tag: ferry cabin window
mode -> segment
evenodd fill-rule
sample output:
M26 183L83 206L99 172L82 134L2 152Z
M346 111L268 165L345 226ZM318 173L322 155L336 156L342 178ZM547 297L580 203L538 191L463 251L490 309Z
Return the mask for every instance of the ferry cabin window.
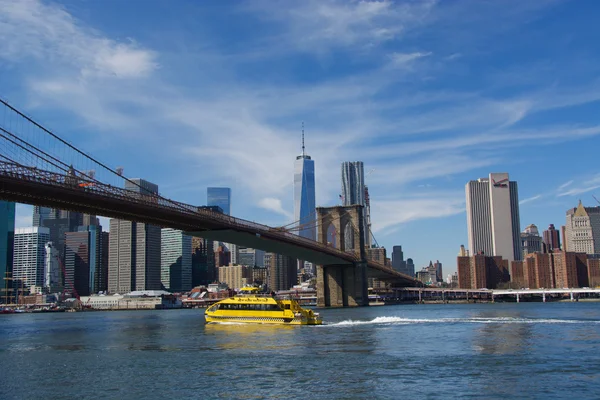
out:
M279 311L281 310L277 305L273 304L221 304L221 309L225 310L248 311ZM289 305L285 307L289 310Z

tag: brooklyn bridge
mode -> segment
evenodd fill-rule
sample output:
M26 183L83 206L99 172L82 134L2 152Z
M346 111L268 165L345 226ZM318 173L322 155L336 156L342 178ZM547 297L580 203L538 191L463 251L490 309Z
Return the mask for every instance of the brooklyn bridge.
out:
M190 235L250 247L305 260L317 265L317 302L319 306L343 307L368 305L368 277L390 282L394 287L414 287L423 285L412 277L399 273L388 266L366 259L361 206L317 207L314 223L318 233L316 242L293 233L299 228L297 223L279 227L272 227L230 216L206 207L186 204L159 195L125 189L125 181L130 186L137 186L136 182L125 177L120 170L112 168L40 124L4 100L0 99L0 199L8 201L74 211L128 220L181 230ZM339 233L332 244L327 242L327 233L331 226ZM344 232L351 232L352 238L344 237Z

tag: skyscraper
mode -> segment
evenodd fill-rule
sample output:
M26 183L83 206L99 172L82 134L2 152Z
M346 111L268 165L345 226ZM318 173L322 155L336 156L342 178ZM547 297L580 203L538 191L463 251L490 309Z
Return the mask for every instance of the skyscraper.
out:
M269 288L274 291L284 290L288 290L297 283L297 260L291 257L273 253L265 253L264 262L265 260L265 268L267 268L269 277Z
M230 215L231 201L231 189L224 187L207 187L207 206L217 206L221 208L224 214Z
M33 226L35 227L44 226L43 223L44 220L49 218L52 212L52 209L47 207L38 206L34 206L33 209L32 227Z
M525 229L520 235L521 239L521 243L523 258L524 259L527 254L538 252L542 252L542 239L539 235L539 232L537 226L533 224L529 224Z
M302 131L302 151L301 155L297 156L294 165L294 219L301 227L298 233L300 236L314 240L316 239L315 212L316 203L315 196L315 175L314 162L309 155L305 154L304 137L304 128Z
M550 224L547 230L543 232L543 242L545 246L547 252L551 252L552 250L561 248L560 233L553 224Z
M201 285L207 285L214 282L217 277L217 271L215 267L215 254L213 241L198 237L192 237L192 288Z
M8 277L9 279L12 272L13 262L15 223L15 203L12 202L0 201L0 295L2 299L7 299L10 294L10 280L3 280Z
M184 234L182 231L169 228L163 228L161 232L161 246L162 250L161 255L161 282L164 289L173 292L182 292L191 290L192 286L192 237Z
M403 251L402 250L402 246L393 246L392 253L392 268L398 272L403 273L408 275L407 266L406 262L404 259Z
M110 219L109 254L108 289L109 293L126 293L136 290L161 290L161 228L156 226L117 219Z
M50 238L50 233L48 228L42 227L31 227L29 228L19 228L15 229L14 243L13 282L15 289L28 289L33 286L43 287L44 283L45 261L46 252L45 247Z
M79 227L76 232L67 232L65 235L65 281L67 289L72 289L72 285L79 295L88 295L102 291L106 291L108 287L108 256L109 236L107 232L102 232L101 226L91 225Z
M354 162L343 162L341 166L341 175L342 191L341 196L343 206L358 205L362 205L364 207L363 213L365 244L366 247L370 247L371 242L370 238L371 238L369 222L370 218L366 209L367 205L366 200L368 193L365 187L364 174L364 167L363 162L359 161ZM345 232L345 236L348 238L352 237L352 232ZM346 229L352 229L348 224Z
M579 200L578 208L569 209L566 214L566 227L565 231L566 235L563 238L566 244L566 251L573 252L577 252L591 254L596 254L600 253L600 207L585 207Z
M135 290L161 290L161 227L147 224L115 219L110 219L109 254L108 289L109 293L125 293ZM158 194L158 186L142 179L137 178L129 180L135 183L125 181L125 188L141 194Z
M473 255L482 253L489 256L501 256L509 261L522 260L520 234L520 227L517 183L509 180L508 173L491 173L488 178L481 178L466 184L466 198L469 247Z
M365 206L364 171L363 162L359 161L354 162L343 162L341 167L342 185L342 204L346 206L358 204Z

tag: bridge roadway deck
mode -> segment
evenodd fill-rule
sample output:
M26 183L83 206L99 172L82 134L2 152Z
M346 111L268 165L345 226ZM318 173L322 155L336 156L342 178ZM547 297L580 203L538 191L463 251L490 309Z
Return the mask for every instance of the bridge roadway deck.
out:
M432 288L402 288L397 290L415 292L434 292L438 293L442 292L447 293L457 293L482 294L494 296L513 295L532 295L555 294L600 294L600 288L560 288L538 289L468 289Z
M100 182L52 172L8 162L0 162L0 198L9 201L62 209L128 220L181 230L189 234L290 256L320 265L351 265L360 259L354 252L345 252L285 231L198 207L170 200L157 195L142 194ZM368 262L369 276L391 281L398 285L407 286L419 286L422 284L413 278L395 271L389 267L373 262Z

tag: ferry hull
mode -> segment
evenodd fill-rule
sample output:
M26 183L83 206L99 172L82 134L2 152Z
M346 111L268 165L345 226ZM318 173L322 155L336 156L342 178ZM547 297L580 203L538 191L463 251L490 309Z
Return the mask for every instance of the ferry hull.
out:
M322 319L312 318L309 319L305 318L295 318L273 317L264 317L242 316L220 316L205 314L206 323L238 323L261 324L293 325L322 325Z

